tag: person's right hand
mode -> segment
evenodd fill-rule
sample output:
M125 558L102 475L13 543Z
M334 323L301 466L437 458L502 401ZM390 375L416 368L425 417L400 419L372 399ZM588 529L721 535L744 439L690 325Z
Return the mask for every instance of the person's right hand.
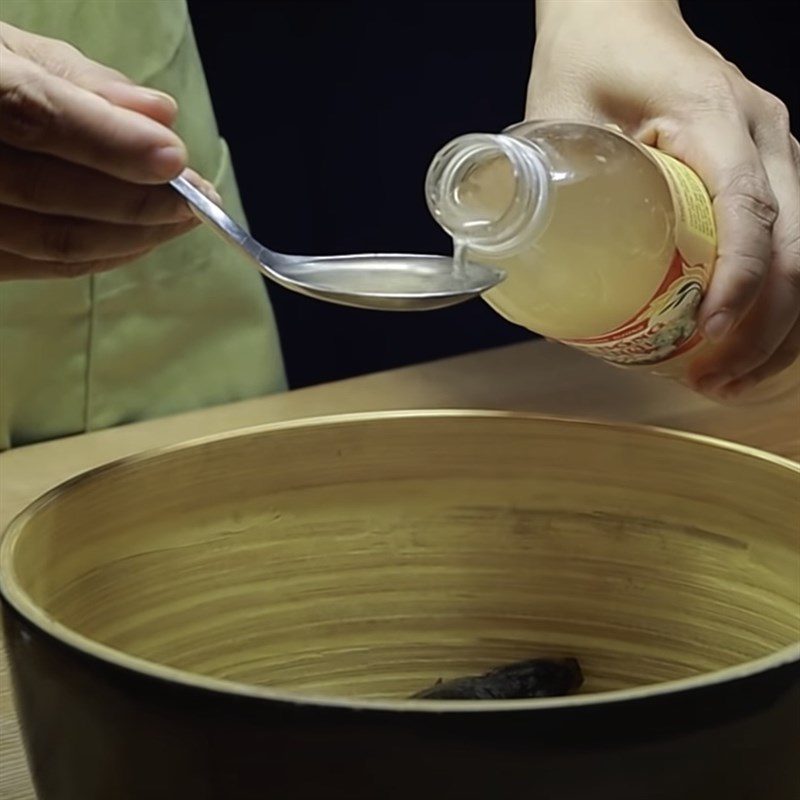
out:
M713 276L697 318L710 346L689 366L688 381L695 389L718 399L731 399L789 368L800 357L800 145L791 133L788 109L782 102L753 83L709 45L696 37L682 18L677 0L537 0L538 31L529 91L528 117L532 119L583 119L602 124L616 124L630 136L666 152L687 164L700 176L713 198L719 241Z
M184 144L170 128L178 111L175 101L165 94L132 84L124 75L87 59L70 45L0 24L0 280L70 277L106 270L136 259L160 244L195 227L200 222L167 182L184 170L187 156ZM191 172L186 176L204 192L214 195L209 185Z

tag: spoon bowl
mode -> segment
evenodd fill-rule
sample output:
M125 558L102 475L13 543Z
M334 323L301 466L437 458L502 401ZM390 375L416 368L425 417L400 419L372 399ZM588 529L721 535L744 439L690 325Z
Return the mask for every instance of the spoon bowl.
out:
M180 176L171 181L171 186L184 197L198 215L228 242L242 251L265 276L287 289L325 301L358 308L401 311L437 309L457 304L478 296L503 280L506 274L497 268L468 262L458 264L451 258L443 256L410 254L365 254L322 256L303 256L278 253L260 244L242 227L226 214L223 209L204 195L185 178Z

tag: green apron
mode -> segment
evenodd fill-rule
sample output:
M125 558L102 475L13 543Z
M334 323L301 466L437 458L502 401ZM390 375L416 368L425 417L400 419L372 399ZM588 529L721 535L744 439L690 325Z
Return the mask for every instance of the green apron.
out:
M277 331L261 278L245 261L203 226L136 261L107 273L77 279L0 282L0 449L283 390L285 381ZM233 216L244 221L228 150L219 135L184 0L0 0L0 19L22 29L70 42L91 59L116 68L138 83L167 91L179 101L180 115L176 130L188 147L191 166L214 183Z

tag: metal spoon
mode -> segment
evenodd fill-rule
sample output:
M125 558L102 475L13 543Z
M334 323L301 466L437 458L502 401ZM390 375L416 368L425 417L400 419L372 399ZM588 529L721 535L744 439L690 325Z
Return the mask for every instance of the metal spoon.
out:
M359 308L393 310L423 310L440 308L456 304L480 295L504 279L506 273L496 268L467 262L457 266L452 258L430 255L394 254L366 254L331 256L300 256L277 253L261 245L219 207L180 175L171 181L171 185L182 195L207 223L252 260L263 274L283 287L321 300Z

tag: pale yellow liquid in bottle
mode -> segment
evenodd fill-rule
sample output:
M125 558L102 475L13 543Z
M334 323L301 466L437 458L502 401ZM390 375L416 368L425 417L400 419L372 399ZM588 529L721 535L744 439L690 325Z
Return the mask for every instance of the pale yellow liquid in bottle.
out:
M475 261L497 265L507 271L507 279L484 297L500 314L542 335L558 339L588 338L611 332L632 318L652 299L661 284L675 252L674 215L669 186L657 166L633 144L603 129L591 129L580 136L556 129L536 143L544 150L552 166L547 215L542 227L517 247L513 255L499 256L469 244L468 256ZM500 156L477 167L458 188L459 202L491 220L501 218L514 196L515 179L510 161Z
M638 145L606 128L565 123L523 123L508 131L516 138L529 141L543 156L549 172L547 196L541 201L544 216L515 240L511 252L500 255L495 245L482 247L475 230L503 229L518 198L520 176L507 156L496 155L477 164L463 176L455 190L455 203L447 209L458 257L498 266L507 271L507 279L483 296L502 316L548 338L564 340L584 340L613 333L636 317L663 291L663 283L679 247L690 265L706 264L708 280L714 258L713 231L695 219L688 227L685 208L680 229L676 229L676 211L670 186L654 156ZM643 369L685 382L691 364L708 353L712 346L694 336L677 356L669 346L660 354L640 362ZM792 367L749 390L735 403L757 403L792 394L800 399L800 359ZM695 312L701 298L697 292L693 297ZM689 326L695 316L689 306Z

